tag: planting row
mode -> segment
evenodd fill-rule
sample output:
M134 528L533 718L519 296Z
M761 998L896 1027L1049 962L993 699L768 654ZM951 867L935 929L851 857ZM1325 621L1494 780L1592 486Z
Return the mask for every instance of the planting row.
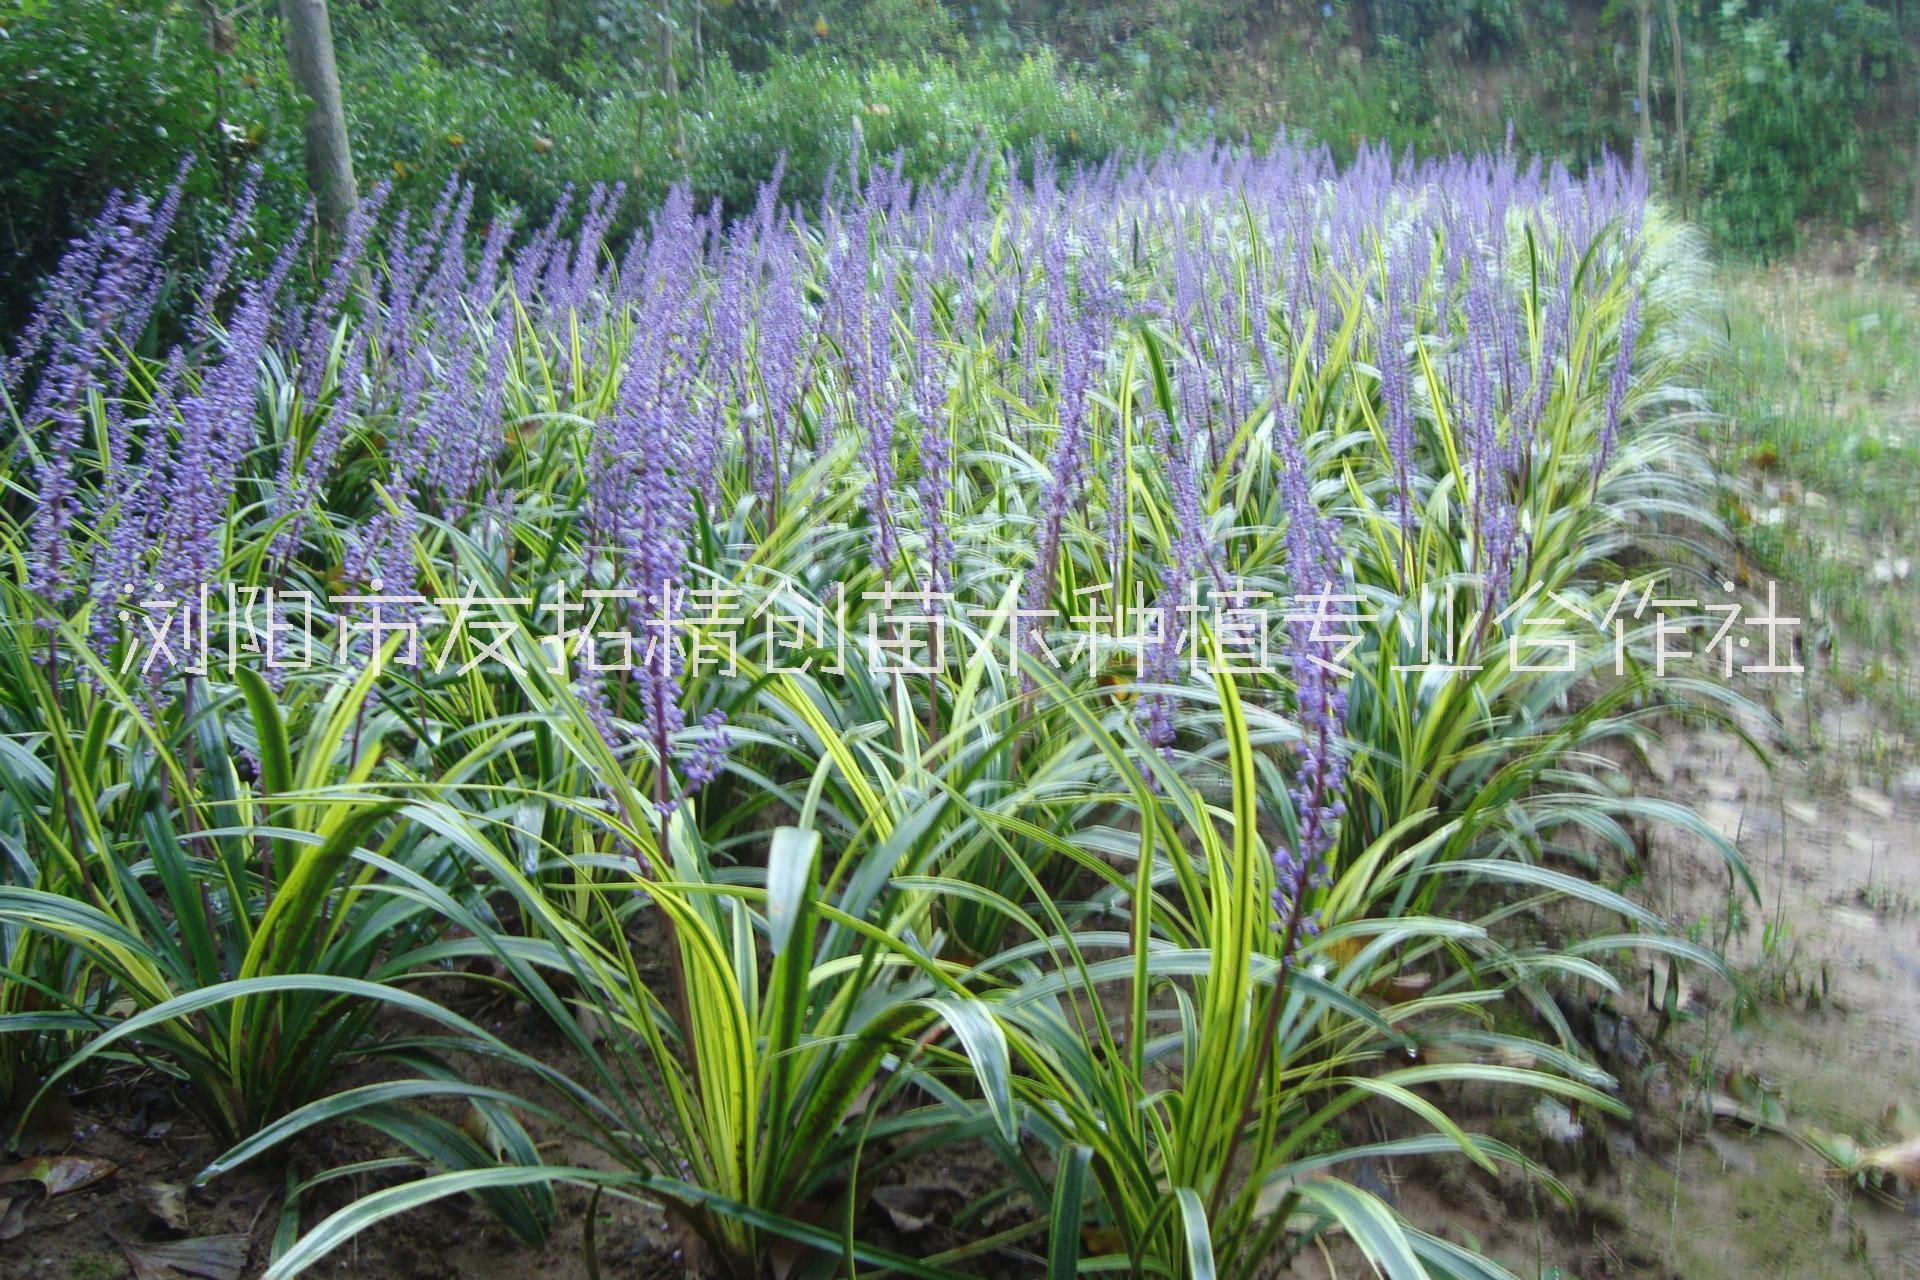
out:
M556 1182L670 1206L699 1270L752 1276L776 1253L819 1275L858 1265L945 1276L1024 1257L1053 1274L1247 1275L1338 1233L1390 1275L1505 1273L1410 1224L1342 1173L1358 1157L1450 1153L1484 1164L1526 1155L1461 1127L1436 1103L1442 1080L1545 1092L1608 1111L1613 1083L1572 1045L1551 995L1568 981L1608 986L1627 952L1714 964L1604 884L1632 854L1631 823L1697 819L1607 784L1602 749L1642 739L1657 712L1731 705L1730 689L1654 672L1652 620L1608 614L1615 592L1655 587L1708 517L1683 382L1701 343L1692 247L1648 205L1639 174L1609 162L1578 178L1503 156L1418 163L1367 152L1348 170L1287 143L1059 175L1051 163L972 165L934 186L848 169L821 197L788 203L776 173L751 215L730 222L674 193L631 241L608 243L623 192L599 188L533 222L474 225L472 192L452 184L428 220L384 216L381 189L336 233L262 244L244 193L213 261L187 266L167 251L179 195L118 197L68 254L7 366L6 587L0 1084L29 1099L107 1071L161 1073L228 1147L208 1179L343 1118L371 1125L413 1156L421 1173L278 1236L273 1275L292 1275L368 1224L434 1198L471 1193L532 1244L553 1230ZM868 1229L873 1189L952 1144L1005 1171L931 1257L903 1258ZM566 1041L559 1055L504 1041L464 1014L461 988L513 990ZM1596 937L1542 937L1535 908L1570 898L1617 922ZM556 1169L537 1150L557 1130L583 1138L593 1162ZM473 1083L476 1059L510 1062L519 1093ZM1604 644L1563 648L1551 638L1605 615ZM1405 1117L1363 1138L1357 1109Z

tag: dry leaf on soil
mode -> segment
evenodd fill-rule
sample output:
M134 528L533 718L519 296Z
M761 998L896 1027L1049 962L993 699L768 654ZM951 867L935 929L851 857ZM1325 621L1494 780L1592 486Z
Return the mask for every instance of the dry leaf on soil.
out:
M248 1256L250 1239L246 1234L225 1234L164 1243L148 1244L117 1240L133 1269L134 1280L239 1280Z
M188 1229L186 1190L181 1185L162 1182L148 1182L139 1189L138 1198L143 1207L168 1228L183 1233Z
M49 1198L92 1185L112 1175L119 1168L114 1162L101 1158L69 1155L33 1157L22 1161L0 1173L0 1185L25 1181L38 1181L44 1186Z
M1863 1158L1863 1164L1868 1167L1894 1174L1911 1187L1920 1188L1920 1137L1913 1137L1901 1142L1867 1152Z

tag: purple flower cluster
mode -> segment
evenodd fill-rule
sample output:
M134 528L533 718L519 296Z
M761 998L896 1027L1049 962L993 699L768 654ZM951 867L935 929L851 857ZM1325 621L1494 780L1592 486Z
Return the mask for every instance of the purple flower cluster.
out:
M916 485L925 530L928 589L937 593L951 590L955 550L948 521L948 503L953 459L945 421L945 360L933 326L932 287L924 271L914 277L910 310L914 368L912 411L919 424L918 460L920 472Z
M1293 840L1275 849L1273 903L1290 944L1314 933L1315 921L1307 898L1324 883L1345 805L1344 731L1347 701L1336 670L1312 621L1300 620L1288 624L1288 650L1296 694L1295 718L1301 733L1291 797L1295 823ZM1343 576L1336 521L1320 512L1312 498L1309 472L1292 406L1283 400L1276 405L1275 424L1287 518L1285 538L1287 569L1295 597L1328 600L1341 593ZM1337 606L1322 612L1336 617Z
M748 406L765 425L759 437L764 440L764 457L756 450L753 483L772 508L786 484L793 440L794 418L807 366L811 359L817 327L802 294L803 254L793 239L782 237L765 243L760 301L754 318L758 357L753 361L758 383L758 399Z
M177 214L187 170L185 165L158 204L145 197L113 196L95 226L71 243L4 368L6 394L17 407L23 403L24 446L31 450L37 505L28 552L29 587L57 604L71 595L75 577L69 534L77 520L118 503L116 485L125 485L124 425L117 400L126 384L125 352L147 328L167 270L163 249ZM97 460L109 483L90 495L79 486L88 464L82 449L86 419L96 404L108 415L107 456ZM30 397L24 393L37 366Z
M943 593L974 576L970 498L1009 472L969 473L991 451L1043 460L1031 489L1006 505L1033 514L1022 607L1043 614L1079 558L1129 560L1136 544L1161 542L1166 562L1147 574L1170 625L1143 645L1142 736L1168 751L1188 602L1244 569L1249 518L1284 526L1285 572L1301 595L1336 586L1346 572L1331 486L1314 489L1331 444L1311 434L1376 370L1380 450L1340 449L1347 477L1394 512L1410 573L1422 515L1453 521L1496 603L1526 566L1536 467L1570 442L1603 469L1624 427L1640 333L1642 170L1606 161L1579 178L1512 155L1419 162L1371 147L1341 170L1327 152L1282 140L1264 154L1225 145L1069 174L1038 153L1025 180L978 156L952 181L916 187L898 159L863 172L851 160L815 213L782 203L778 172L746 215L731 220L678 186L630 243L610 244L625 190L569 191L516 241L516 221L455 180L432 207L395 212L384 184L357 207L310 302L290 302L298 241L268 257L253 230L260 175L250 173L183 317L184 340L157 363L130 354L153 317L180 195L115 198L68 254L3 370L36 490L29 544L32 585L57 604L83 589L102 602L151 580L160 544L179 580L218 572L257 521L270 530L270 574L301 568L404 592L433 536L517 480L508 460L583 443L578 551L597 581L631 591L631 621L647 655L634 681L583 686L582 697L611 740L636 723L688 792L716 775L729 738L723 722L685 723L711 692L686 680L673 638L675 605L700 576L689 556L741 526L773 529L812 458L853 457L862 492L855 516L874 575ZM1302 743L1296 776L1299 834L1275 865L1296 909L1335 841L1343 779L1343 695L1300 636L1291 636ZM1464 484L1452 503L1434 498L1456 463ZM1133 323L1154 333L1152 348L1129 346ZM1157 485L1163 509L1133 505Z
M1414 470L1415 426L1408 352L1414 333L1412 310L1417 305L1419 280L1410 263L1411 249L1393 253L1382 287L1383 303L1379 327L1377 359L1386 432L1395 478L1395 508L1404 543L1411 543L1414 531L1414 498L1411 479Z
M1164 414L1155 409L1148 413L1149 436L1156 452L1165 460L1173 520L1172 558L1163 578L1154 616L1161 620L1158 632L1147 639L1141 658L1141 682L1148 685L1165 686L1176 683L1186 640L1186 605L1197 580L1197 570L1209 557L1189 451L1174 439ZM1159 689L1142 693L1137 716L1144 740L1170 759L1176 730L1172 695Z
M1045 242L1046 315L1057 362L1054 402L1059 414L1038 515L1036 561L1025 584L1024 603L1027 610L1041 610L1052 595L1060 560L1062 537L1069 514L1078 508L1087 477L1090 446L1089 410L1104 343L1115 319L1115 298L1097 255L1081 254L1075 271L1069 265L1068 237L1072 224L1062 215L1048 229ZM1041 638L1034 634L1029 642L1037 645Z
M708 222L695 217L685 188L677 189L653 221L644 254L628 256L616 288L635 312L613 413L595 426L587 508L597 542L610 550L612 572L632 593L633 633L639 638L635 691L642 727L657 756L655 801L663 811L675 802L664 772L686 722L682 704L682 659L673 618L684 596L691 533L697 515L696 498L706 489L714 462L697 422L709 395L702 387L700 366L708 322L699 287ZM688 792L714 778L729 741L717 711L680 765ZM610 740L618 740L611 713L601 709L595 719Z
M1631 297L1619 327L1616 347L1603 412L1602 426L1593 467L1596 478L1605 467L1615 445L1631 379L1632 365L1640 329L1640 297L1636 292Z
M847 244L834 263L829 282L829 313L833 339L845 368L845 386L851 419L856 424L868 479L864 490L870 558L883 580L892 574L898 543L892 504L895 478L896 385L892 376L892 343L890 302L894 287L894 259L883 254L876 263L873 241L885 231L881 213L870 204L862 215L840 230Z
M179 398L176 447L169 452L163 435L171 423L151 421L145 454L150 460L148 479L155 503L137 529L144 540L149 531L169 550L157 566L162 586L179 591L212 579L219 564L227 517L244 460L256 443L255 424L260 388L260 366L269 346L276 305L304 239L297 237L284 246L265 278L247 284L226 329L218 362L203 372L198 388Z

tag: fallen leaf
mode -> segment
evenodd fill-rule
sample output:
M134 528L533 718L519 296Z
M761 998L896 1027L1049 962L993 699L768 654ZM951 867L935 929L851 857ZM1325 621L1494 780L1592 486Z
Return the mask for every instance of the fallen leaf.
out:
M1837 1170L1849 1174L1860 1171L1866 1167L1866 1158L1857 1142L1847 1135L1834 1133L1812 1126L1806 1126L1799 1135L1807 1145Z
M119 1168L113 1162L102 1158L63 1155L34 1157L23 1161L0 1173L0 1185L28 1180L41 1182L50 1198L92 1185L112 1175Z
M604 1043L611 1038L615 1025L612 1019L590 1007L583 1007L577 1011L576 1016L581 1031L592 1044Z
M27 1202L27 1197L21 1196L4 1201L4 1207L0 1209L0 1243L8 1242L19 1237L25 1230L24 1219Z
M768 1242L768 1259L770 1272L774 1280L788 1280L809 1252L805 1247L793 1241L776 1237Z
M1584 1128L1573 1116L1568 1107L1551 1099L1542 1098L1536 1106L1533 1114L1536 1126L1543 1137L1560 1144L1570 1144L1578 1141L1584 1135Z
M469 1102L460 1124L461 1131L479 1146L497 1158L503 1157L505 1152L504 1141L488 1117L475 1103Z
M143 1244L116 1239L133 1269L134 1280L239 1280L249 1252L250 1236L241 1233L203 1237L167 1243Z
M1358 955L1363 948L1372 939L1358 936L1348 936L1321 943L1318 949L1319 953L1331 967L1337 970Z
M1749 1072L1729 1073L1725 1079L1726 1091L1713 1093L1710 1098L1711 1115L1716 1119L1735 1121L1756 1129L1764 1128L1788 1136L1795 1136L1795 1131L1784 1105L1773 1090Z
M770 1270L775 1280L789 1280L811 1252L808 1246L782 1238L774 1241L769 1251ZM818 1224L826 1219L826 1207L818 1201L804 1201L795 1206L795 1216L801 1220ZM685 1257L687 1276L710 1274L708 1268L697 1265L693 1252L689 1250Z
M1898 1143L1867 1152L1862 1159L1864 1166L1894 1174L1911 1187L1920 1188L1920 1137L1914 1137Z
M172 1230L184 1233L188 1228L186 1190L181 1185L161 1182L151 1182L143 1185L138 1194L139 1201L155 1218Z
M1671 755L1662 747L1657 744L1649 743L1642 748L1642 754L1648 769L1655 779L1663 784L1670 784L1675 778L1675 767Z
M1381 996L1391 996L1403 999L1411 999L1423 993L1431 983L1431 975L1423 971L1396 974L1382 983L1376 983L1371 989L1372 993Z
M933 1221L936 1210L936 1202L925 1187L906 1185L889 1185L876 1188L872 1197L886 1213L896 1229L905 1233L915 1233L923 1230Z
M1881 793L1857 785L1849 789L1849 796L1856 807L1873 816L1882 819L1889 819L1893 816L1894 808L1890 799Z
M1820 819L1820 811L1816 804L1800 801L1786 801L1783 806L1788 816L1803 824L1811 826L1817 825Z
M1292 1177L1271 1180L1263 1184L1256 1198L1253 1214L1255 1220L1264 1220L1276 1212L1289 1197L1297 1193L1297 1184Z
M1733 1120L1758 1126L1764 1123L1757 1110L1749 1107L1727 1094L1715 1092L1710 1099L1710 1110L1714 1119Z
M1649 968L1648 1009L1657 1013L1666 1009L1668 1002L1667 988L1670 980L1673 986L1672 1007L1676 1010L1687 1009L1695 1003L1697 993L1685 971L1671 965L1656 965Z

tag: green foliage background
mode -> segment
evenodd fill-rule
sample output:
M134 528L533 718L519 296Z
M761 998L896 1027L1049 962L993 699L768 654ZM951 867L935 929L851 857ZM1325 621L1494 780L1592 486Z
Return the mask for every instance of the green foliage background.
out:
M541 0L334 0L333 17L361 186L389 178L405 204L426 205L454 171L474 180L493 207L549 208L568 184L625 181L632 192L616 235L635 226L674 180L737 210L784 153L790 195L809 200L860 146L869 160L900 154L909 175L930 178L974 151L1028 155L1036 142L1067 163L1199 136L1264 139L1282 127L1325 140L1342 154L1369 137L1428 151L1496 146L1511 125L1516 146L1577 165L1603 148L1630 149L1636 133L1636 0L1156 0L1067 4L1057 0ZM266 170L270 234L281 232L303 204L297 99L286 80L274 7L213 0L0 0L0 330L10 329L67 238L115 186L156 186L193 154L193 196L230 196L251 164ZM1808 219L1893 225L1904 216L1916 112L1910 0L1679 0L1687 83L1689 172L1679 173L1664 0L1653 0L1653 167L1730 252L1764 258L1792 250ZM209 220L216 202L196 198L188 207Z

